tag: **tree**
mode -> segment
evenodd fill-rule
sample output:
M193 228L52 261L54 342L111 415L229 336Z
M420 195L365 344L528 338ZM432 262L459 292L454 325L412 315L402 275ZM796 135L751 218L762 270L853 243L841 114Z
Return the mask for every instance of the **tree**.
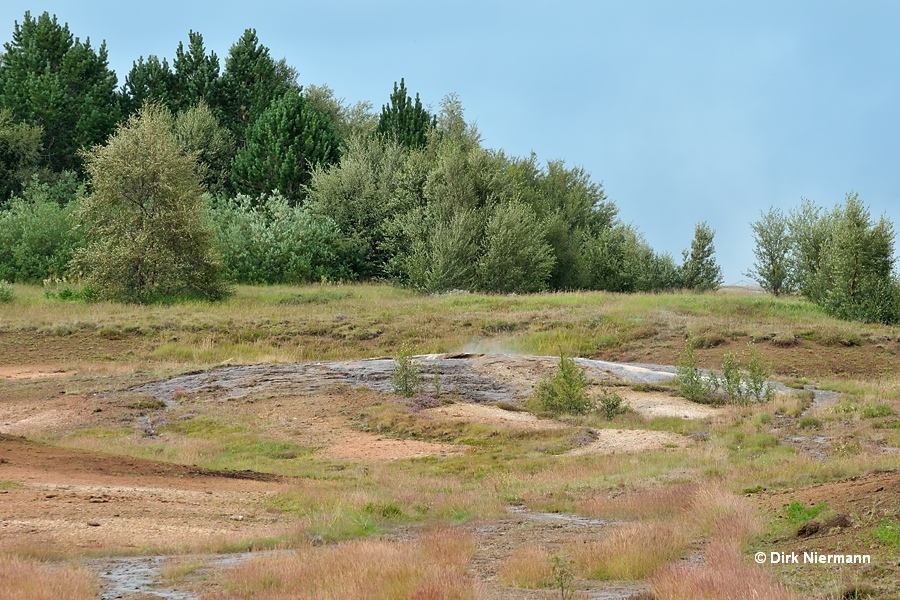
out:
M893 249L895 235L892 223L884 216L874 223L868 210L854 192L846 195L845 206L835 208L832 214L833 228L824 263L829 275L829 285L822 305L827 312L840 318L870 322L892 323L897 321L898 315L894 300L895 285L893 275L895 260Z
M403 211L399 196L400 181L405 167L406 152L395 140L364 136L353 136L346 144L339 163L328 167L321 165L313 170L309 187L309 204L314 212L334 220L342 236L341 245L348 265L359 278L383 277L385 264L391 256L385 246L385 227L387 222Z
M174 109L176 105L176 94L174 74L165 58L161 60L156 55L151 55L145 60L142 56L134 63L132 68L126 77L122 92L125 113L129 115L137 111L146 103L160 104L170 109Z
M339 158L339 141L327 117L312 107L297 90L291 90L270 105L268 109L247 129L245 145L236 152L232 167L232 183L234 188L241 193L252 196L260 196L276 189L291 201L298 202L305 197L305 187L315 166L335 163Z
M793 262L792 243L788 221L781 210L773 207L766 213L762 213L759 221L751 223L755 245L754 253L756 260L751 270L745 274L759 283L764 290L777 296L793 292L795 288L795 270Z
M826 264L833 231L833 214L822 214L822 209L814 204L810 199L802 198L800 207L789 212L788 223L795 262L795 277L800 293L812 302L821 305L824 301L830 285L830 276Z
M219 299L227 292L222 282L222 266L215 248L213 231L205 221L206 202L196 170L194 156L184 153L172 132L173 119L168 110L157 105L147 105L121 125L105 146L97 146L85 152L86 169L90 177L91 192L76 213L76 220L89 245L75 253L71 267L100 298L143 303L187 297L209 299Z
M425 110L417 92L415 102L409 96L405 87L405 83L402 78L399 87L395 81L394 90L390 97L390 103L383 106L377 129L379 133L393 137L408 148L423 148L427 142L428 131L436 126L437 119Z
M73 37L67 25L61 25L46 12L35 20L27 11L23 23L15 23L12 41L4 45L5 52L0 67L0 108L8 108L15 120L42 127L44 164L55 172L80 169L79 149L103 142L114 129L120 115L119 101L115 91L117 81L115 74L108 67L105 42L95 51L88 39L83 42Z
M220 69L219 59L213 51L207 55L202 35L192 30L189 33L189 45L186 51L182 42L179 43L173 63L173 86L175 106L179 110L185 110L202 103L212 106L218 101L220 79L219 75Z
M0 109L0 208L3 208L11 196L19 194L30 177L37 169L40 156L42 132L40 127L15 122L10 112L5 109Z
M272 59L268 48L260 44L255 29L246 29L242 36L230 49L225 61L225 69L222 75L220 99L218 105L220 113L219 118L221 123L232 131L237 139L243 139L244 130L268 108L273 101L284 96L290 90L297 90L296 73L284 60L276 61Z
M229 131L220 125L210 108L202 101L197 105L178 113L173 120L173 132L184 151L197 157L197 166L201 181L206 190L215 195L224 191L230 179L230 165L235 152L233 137Z
M484 252L477 265L477 273L480 289L504 293L531 293L545 290L555 260L550 246L544 240L543 231L532 210L525 204L514 201L497 205L485 228Z
M372 111L372 104L367 101L362 101L352 105L346 104L345 100L337 98L333 90L328 85L307 85L302 92L311 105L322 113L329 117L333 128L341 140L346 142L352 138L362 138L369 137L375 132L378 122L378 117Z
M698 291L708 291L717 289L723 282L722 270L715 260L715 248L713 242L715 231L704 222L696 224L694 237L692 241L690 250L683 250L683 262L680 271L683 288Z

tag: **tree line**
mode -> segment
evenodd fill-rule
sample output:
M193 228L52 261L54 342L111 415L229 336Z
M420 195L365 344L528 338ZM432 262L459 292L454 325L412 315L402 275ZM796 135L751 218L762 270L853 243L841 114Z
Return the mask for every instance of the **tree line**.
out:
M773 295L800 294L821 307L829 314L843 319L891 324L900 322L900 281L895 270L894 239L895 235L892 222L884 215L876 221L856 193L848 193L843 204L839 204L829 211L807 199L802 199L800 205L786 213L774 207L762 213L759 220L751 223L755 244L753 267L747 274Z
M95 297L142 302L181 297L221 298L230 283L295 283L324 280L384 279L432 293L456 289L511 293L588 288L624 292L717 288L723 280L714 252L714 230L701 222L680 261L651 247L635 227L620 220L616 206L585 170L555 160L540 164L536 156L516 157L483 146L477 129L466 121L460 99L448 94L433 113L399 81L378 114L367 101L350 106L326 86L300 86L296 69L273 57L251 28L245 31L221 61L196 31L175 49L174 60L152 56L135 61L121 88L107 63L107 47L80 40L53 16L25 14L0 57L0 280L33 281L65 276L80 280Z

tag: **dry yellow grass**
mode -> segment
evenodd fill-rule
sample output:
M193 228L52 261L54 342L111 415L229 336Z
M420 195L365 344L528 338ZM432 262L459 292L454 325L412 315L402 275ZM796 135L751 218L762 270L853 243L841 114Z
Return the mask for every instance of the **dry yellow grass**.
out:
M530 589L553 586L554 579L550 553L536 545L526 545L517 548L503 561L498 572L500 580L505 586Z
M697 486L693 484L683 484L681 485L667 485L650 488L631 493L618 494L614 496L606 492L594 495L578 503L577 507L579 513L597 517L619 519L657 518L676 515L688 509L697 490Z
M0 556L0 598L7 600L59 600L64 598L68 600L94 600L99 592L98 580L94 575L83 569L64 565L55 565L4 554Z
M377 540L357 540L320 548L306 548L293 552L276 554L252 560L233 568L225 576L225 591L204 596L204 600L227 600L249 598L256 600L341 600L351 598L359 600L378 599L441 600L475 600L481 597L474 582L466 573L468 563L474 553L474 540L470 534L446 528L427 531L417 542L392 542Z
M731 544L724 542L713 542L707 547L704 563L692 565L669 565L650 578L651 585L656 597L668 600L720 600L726 598L730 600L793 600L798 597L763 570L746 562L740 552Z
M632 580L641 579L651 574L665 564L684 555L688 547L688 539L684 530L676 524L649 521L623 525L612 531L609 536L597 541L584 541L574 545L571 552L576 572L582 576L595 579L623 579Z

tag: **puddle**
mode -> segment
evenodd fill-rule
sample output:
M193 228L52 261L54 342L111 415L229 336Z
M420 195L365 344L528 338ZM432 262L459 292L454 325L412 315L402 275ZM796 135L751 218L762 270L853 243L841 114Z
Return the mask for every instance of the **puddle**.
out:
M101 591L100 600L115 600L138 594L154 596L163 600L198 600L198 594L164 585L161 572L168 560L195 559L205 565L200 571L233 567L251 558L262 556L276 551L264 551L222 555L184 556L150 556L84 560L84 566L97 573L101 581Z
M557 513L537 512L529 510L521 505L510 505L507 512L524 517L528 519L543 522L558 522L580 526L605 526L618 524L617 521L588 518L577 515L564 513Z

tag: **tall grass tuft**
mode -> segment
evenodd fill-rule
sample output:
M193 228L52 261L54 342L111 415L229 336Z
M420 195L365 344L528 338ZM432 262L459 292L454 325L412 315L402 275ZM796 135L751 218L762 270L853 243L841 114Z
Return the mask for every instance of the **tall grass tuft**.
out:
M515 549L504 561L501 565L498 573L501 582L506 586L530 589L550 587L554 584L554 576L552 560L550 554L542 548L536 545L530 544Z
M645 578L667 563L680 557L687 551L688 541L684 529L673 524L650 521L650 522L631 523L618 527L606 537L596 541L586 541L573 547L572 556L576 570L582 576L597 579L620 579L635 580Z
M707 549L705 563L690 565L669 565L651 577L650 582L656 597L671 600L756 600L763 598L770 600L793 600L797 597L766 572L759 568L746 562L738 549L724 541L710 543Z
M251 598L255 600L281 600L312 599L323 600L403 598L422 600L474 600L479 597L475 584L466 573L467 566L474 553L474 540L470 534L446 528L427 531L418 542L391 542L380 540L358 540L320 548L306 548L290 554L271 555L249 561L230 570L225 577L226 591L208 596L209 600L219 600Z
M29 560L6 554L0 554L0 598L7 600L58 600L62 598L69 600L93 600L99 595L99 584L95 576L84 569Z

